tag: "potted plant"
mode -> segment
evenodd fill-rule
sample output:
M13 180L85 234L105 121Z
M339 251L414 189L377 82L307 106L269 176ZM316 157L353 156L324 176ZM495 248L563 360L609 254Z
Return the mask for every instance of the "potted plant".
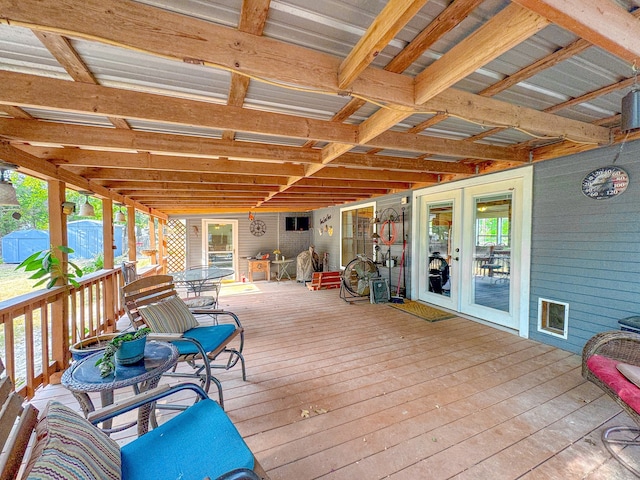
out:
M78 341L69 347L70 352L73 360L78 361L92 354L97 353L105 349L107 345L117 334L111 333L106 333L88 337Z
M16 267L16 270L22 269L26 272L33 272L28 279L37 280L33 287L37 287L44 284L48 290L59 284L66 287L70 286L79 287L77 279L83 275L82 269L72 262L67 262L67 268L65 269L62 263L55 255L56 250L66 254L74 253L74 250L69 247L63 245L55 247L52 244L49 249L35 252L28 257ZM70 347L73 360L79 360L104 348L104 342L109 340L114 336L110 335L106 337L101 336L88 338L76 343Z
M83 272L77 265L68 261L66 270L55 254L55 249L66 254L72 254L74 250L66 246L59 246L55 247L52 245L49 249L36 252L25 259L16 269L24 269L25 272L34 272L28 279L39 280L34 284L34 288L46 283L46 288L51 289L62 280L61 284L65 286L72 285L77 288L79 284L76 279L82 276Z
M143 359L147 336L150 330L147 326L134 332L130 332L114 337L105 347L103 356L96 361L95 365L99 366L101 376L106 377L115 371L116 363L123 365L127 365L135 363Z

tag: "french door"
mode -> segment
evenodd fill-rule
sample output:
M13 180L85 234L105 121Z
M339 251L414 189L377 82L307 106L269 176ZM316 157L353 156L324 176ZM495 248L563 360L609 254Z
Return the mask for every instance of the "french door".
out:
M530 173L492 182L460 184L455 190L425 190L417 192L414 197L414 237L413 258L418 259L412 272L412 297L512 329L517 329L525 336L527 331L530 216Z
M237 273L237 260L238 224L237 220L227 220L203 219L203 233L204 231L202 250L203 254L202 265L215 266L222 268L233 268Z

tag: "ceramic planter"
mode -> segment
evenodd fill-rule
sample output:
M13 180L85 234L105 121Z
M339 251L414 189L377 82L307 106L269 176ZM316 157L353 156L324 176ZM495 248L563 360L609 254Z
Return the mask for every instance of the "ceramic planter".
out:
M134 340L122 342L122 343L115 353L115 358L117 364L124 365L134 364L143 359L146 342L146 335Z
M110 340L114 338L115 334L101 334L101 335L89 337L78 342L70 346L70 352L74 361L78 361L92 354L103 351Z

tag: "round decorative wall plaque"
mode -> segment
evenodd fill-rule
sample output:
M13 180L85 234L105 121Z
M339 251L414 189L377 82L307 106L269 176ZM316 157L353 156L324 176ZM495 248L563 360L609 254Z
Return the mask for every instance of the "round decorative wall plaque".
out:
M253 220L250 225L250 232L255 236L261 236L265 234L266 230L266 223L260 220Z
M582 190L583 194L590 198L598 200L611 198L623 193L627 188L629 181L629 177L625 169L612 165L598 168L587 174L582 181Z

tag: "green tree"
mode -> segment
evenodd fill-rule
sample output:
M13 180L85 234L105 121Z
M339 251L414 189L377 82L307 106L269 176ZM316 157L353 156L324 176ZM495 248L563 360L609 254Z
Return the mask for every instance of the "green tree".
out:
M29 229L37 229L44 230L48 229L48 197L47 184L41 180L14 172L9 177L15 188L20 207L2 207L0 210L0 237L16 230Z

